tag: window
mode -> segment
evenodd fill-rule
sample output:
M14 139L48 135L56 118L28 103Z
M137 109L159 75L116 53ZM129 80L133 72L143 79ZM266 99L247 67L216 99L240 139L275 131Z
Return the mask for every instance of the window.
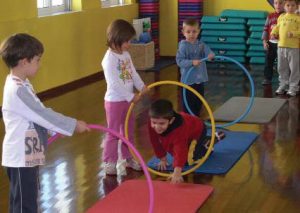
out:
M51 15L53 14L60 13L68 11L70 11L70 8L71 0L37 0L38 11L38 15L41 16Z
M123 5L125 4L125 0L101 0L101 6L105 8L105 7L109 7L114 6Z

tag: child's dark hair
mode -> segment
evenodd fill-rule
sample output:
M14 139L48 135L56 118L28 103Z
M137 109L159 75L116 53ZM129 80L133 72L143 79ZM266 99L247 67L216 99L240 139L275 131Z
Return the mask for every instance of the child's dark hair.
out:
M193 18L187 18L189 19L185 19L183 22L183 27L188 26L199 27L199 21Z
M126 21L121 19L117 19L110 24L107 30L107 46L108 46L113 49L120 49L123 43L126 42L130 41L136 34L135 30L131 24Z
M174 112L172 103L168 100L164 99L159 99L152 103L149 110L149 116L152 118L162 118L170 120L170 119L174 117Z
M32 36L28 34L22 33L18 33L20 34L16 34L9 37L3 42L2 43L0 47L0 56L1 54L3 60L9 68L12 68L18 65L19 60L24 59L26 59L30 61L35 57L33 56L39 56L43 54L44 50L43 45L39 40Z

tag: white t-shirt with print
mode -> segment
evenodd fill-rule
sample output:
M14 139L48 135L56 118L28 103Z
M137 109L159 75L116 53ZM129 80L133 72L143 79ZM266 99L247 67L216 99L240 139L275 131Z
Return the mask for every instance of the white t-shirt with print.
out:
M4 124L5 124L5 135L3 143L2 156L2 165L6 167L33 167L39 165L43 165L45 162L45 149L47 141L47 130L60 133L68 136L72 135L76 126L76 120L53 111L52 109L45 107L36 95L31 84L28 80L24 81L17 77L10 74L7 76L4 88L2 111Z
M104 100L112 102L126 101L130 102L134 96L134 87L139 91L141 91L145 85L133 65L132 60L129 53L125 51L121 54L116 53L109 49L108 49L101 63L103 68L106 81L107 85L107 90L105 94Z

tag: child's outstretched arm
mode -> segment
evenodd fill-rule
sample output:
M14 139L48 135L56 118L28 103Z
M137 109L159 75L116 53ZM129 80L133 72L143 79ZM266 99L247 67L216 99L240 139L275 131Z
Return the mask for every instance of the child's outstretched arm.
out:
M130 60L132 71L132 78L134 86L141 94L139 95L143 95L148 92L148 88L147 87L136 70L133 64L132 60Z
M131 102L136 103L142 98L140 97L146 94L150 91L146 85L143 85L145 86L141 89L140 93L135 93L133 99L132 98Z
M69 136L73 135L74 131L76 131L77 125L77 120L73 118L63 115L54 111L50 108L46 108L41 101L37 99L33 93L23 86L18 88L17 95L18 99L18 106L14 108L16 112L25 118L51 131L60 133L60 134ZM87 130L87 126L80 122L78 131L82 132Z
M171 183L179 183L183 182L183 179L181 173L184 166L188 158L188 154L189 148L188 146L184 145L186 143L180 143L181 139L182 138L178 138L178 141L174 142L173 153L174 160L173 161L174 172L173 173L170 177L171 181Z

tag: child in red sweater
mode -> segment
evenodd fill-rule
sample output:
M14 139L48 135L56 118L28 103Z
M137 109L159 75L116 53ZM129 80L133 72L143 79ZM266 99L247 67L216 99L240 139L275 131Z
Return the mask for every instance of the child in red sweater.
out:
M277 49L278 39L271 39L271 32L274 26L276 26L278 17L284 12L283 1L284 0L275 0L273 4L275 11L275 12L269 14L266 20L262 37L264 48L266 51L266 56L264 72L264 79L262 83L264 85L268 85L272 83L273 72L273 68L275 60L277 57Z
M204 156L210 144L210 138L207 134L205 123L200 119L198 117L187 114L183 112L178 113L173 110L173 106L170 101L163 99L159 99L152 104L149 111L150 120L149 129L150 141L153 147L156 157L160 159L158 166L158 170L167 170L167 163L166 156L167 152L171 154L174 159L173 163L174 171L171 177L171 183L179 183L184 181L181 174L183 166L186 164L190 145L193 140L198 140L193 155L193 160L197 160ZM218 141L224 138L225 134L219 131L216 135L216 140Z

